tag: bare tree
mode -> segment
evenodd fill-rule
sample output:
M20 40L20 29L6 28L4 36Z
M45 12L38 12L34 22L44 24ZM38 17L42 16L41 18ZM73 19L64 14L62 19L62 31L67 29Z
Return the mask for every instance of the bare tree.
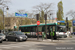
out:
M71 18L72 16L72 19L75 19L75 11L71 10L65 15L71 16L69 17Z
M32 7L34 8L33 12L36 13L41 13L43 10L44 14L47 14L47 16L49 19L50 20L53 14L54 9L53 11L52 7L53 9L53 3L48 4L44 3L40 3L42 4ZM51 14L51 15L50 16L50 14Z
M48 4L44 3L45 4L41 3L41 4L33 7L35 10L32 11L37 12L45 11L44 12L44 13L48 13L54 10L51 10L52 6L52 3Z
M29 11L23 10L19 10L16 12L23 13L27 13Z
M18 13L27 13L28 15L27 15L27 18L26 17L23 18L22 17L20 19L19 22L21 24L25 23L25 24L28 24L28 20L30 24L34 23L33 19L34 20L33 17L34 17L34 13L30 13L28 11L25 11L25 10L18 10ZM21 20L25 18L25 21L24 22L22 22L23 20ZM26 22L27 21L27 22Z
M6 5L11 2L9 1L11 0L0 0L0 5L4 6L3 5L5 6Z
M27 11L23 10L19 10L16 12L21 13L27 13ZM23 23L22 24L23 18L22 17L18 17L21 18L19 20L19 24L22 25ZM24 16L24 18L25 18L25 17Z
M36 14L32 13L27 12L29 11L22 10L18 10L18 12L23 13L27 13L28 14L27 18L29 18L32 24L33 22L34 24L34 15ZM25 20L26 20L26 19L25 18Z

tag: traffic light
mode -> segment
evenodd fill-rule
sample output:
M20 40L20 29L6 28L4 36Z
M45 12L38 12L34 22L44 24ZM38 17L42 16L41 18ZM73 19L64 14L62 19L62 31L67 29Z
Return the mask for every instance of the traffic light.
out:
M36 18L38 22L39 19L39 14L36 14Z
M47 19L47 14L44 15L45 19L46 21Z
M66 17L66 22L68 22L68 17Z

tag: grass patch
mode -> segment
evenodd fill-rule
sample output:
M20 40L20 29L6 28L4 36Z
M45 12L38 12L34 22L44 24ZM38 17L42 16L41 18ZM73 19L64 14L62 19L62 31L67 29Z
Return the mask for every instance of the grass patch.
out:
M72 36L69 37L72 38Z

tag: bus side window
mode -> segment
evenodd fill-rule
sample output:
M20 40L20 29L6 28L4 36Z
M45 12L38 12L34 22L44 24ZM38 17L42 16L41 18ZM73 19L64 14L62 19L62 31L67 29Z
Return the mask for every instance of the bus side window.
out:
M53 31L55 31L55 26L53 26Z
M42 32L46 31L45 30L45 26L42 27Z

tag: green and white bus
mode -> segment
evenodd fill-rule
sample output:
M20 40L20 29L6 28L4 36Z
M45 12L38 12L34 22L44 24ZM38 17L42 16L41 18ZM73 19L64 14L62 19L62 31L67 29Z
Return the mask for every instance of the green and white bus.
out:
M57 23L48 23L46 24L47 28L47 38L49 38L54 37L52 38L56 39L60 37L62 38L63 37L67 37L66 32L67 32L66 29L66 23L62 23L58 22L59 23L55 22ZM33 24L31 25L20 25L19 27L19 31L20 29L23 33L24 32L28 34L29 32L32 37L33 35L37 36L37 24ZM42 33L45 32L45 24L42 24L38 25L38 31ZM40 36L42 36L41 34ZM52 36L51 37L51 35L52 35Z

